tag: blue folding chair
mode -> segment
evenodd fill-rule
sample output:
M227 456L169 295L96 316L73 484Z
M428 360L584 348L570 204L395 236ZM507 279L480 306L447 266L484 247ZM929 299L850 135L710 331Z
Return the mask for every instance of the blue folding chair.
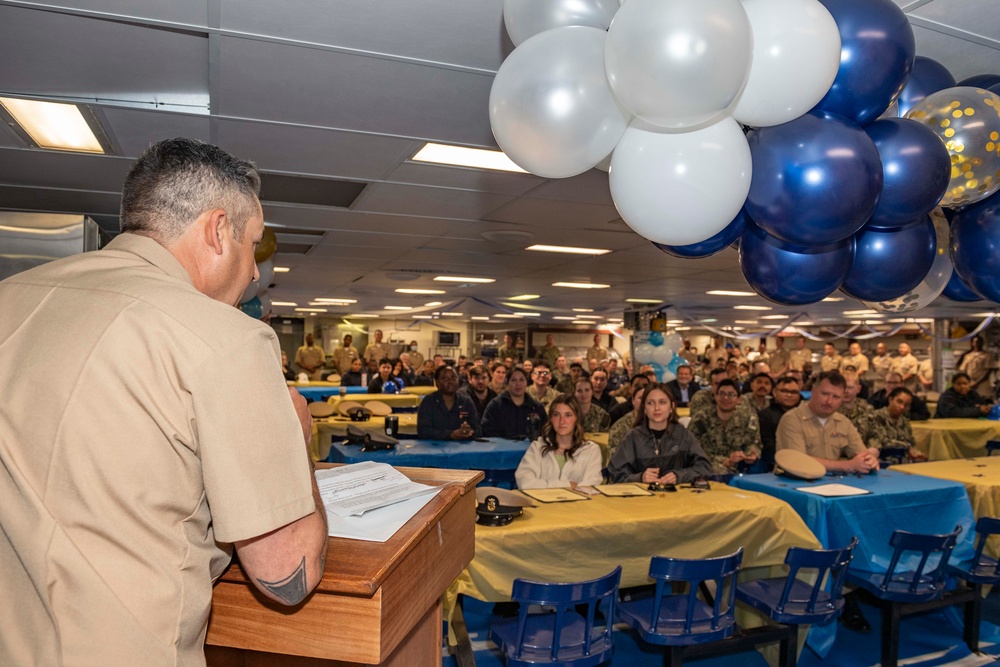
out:
M896 530L889 541L894 551L888 570L884 573L861 572L852 569L848 571L848 582L858 586L867 599L882 609L881 667L897 667L901 618L914 614L956 604L974 605L975 591L966 586L947 593L945 577L950 556L961 530L959 525L952 533L940 535L919 534ZM903 570L900 565L903 554L920 555L917 567L911 570ZM966 644L970 643L970 627L965 628Z
M985 448L987 452L987 456L992 456L994 451L1000 450L1000 440L990 440L986 442Z
M972 651L978 650L979 632L981 619L982 589L984 585L995 586L1000 585L1000 562L982 553L990 536L1000 535L1000 518L982 517L977 521L976 528L978 540L973 559L967 563L949 564L948 572L966 582L975 592L973 603L965 606L965 641Z
M781 641L780 664L787 667L794 665L793 641L796 630L789 626L769 626L740 631L734 618L736 576L742 562L743 548L728 556L699 560L652 557L649 574L656 582L654 594L619 603L619 618L633 627L644 641L665 647L664 666L679 667L686 658L710 657L745 651L764 643ZM713 582L716 588L714 598L699 599L698 595L707 582Z
M856 536L847 547L841 549L823 550L813 550L790 546L786 554L785 563L789 569L787 577L759 579L737 584L736 599L761 612L777 623L797 626L827 623L839 617L844 605L842 587L858 540ZM799 579L799 574L810 574L816 577L811 585Z
M491 624L490 637L502 650L508 667L518 667L543 664L551 666L580 667L596 666L611 659L613 649L612 628L621 570L620 565L609 574L594 580L575 583L546 583L515 579L512 589L512 600L520 603L518 618L500 619ZM555 607L554 611L531 612L531 605ZM598 619L599 611L604 619Z

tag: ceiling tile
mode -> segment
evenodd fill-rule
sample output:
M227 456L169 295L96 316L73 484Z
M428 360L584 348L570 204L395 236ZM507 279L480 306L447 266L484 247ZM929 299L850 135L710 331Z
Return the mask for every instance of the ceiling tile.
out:
M456 188L514 195L522 195L545 181L535 175L435 165L431 164L406 161L388 176L387 180L391 182Z
M126 156L135 158L152 144L165 139L180 137L196 139L207 142L211 140L209 128L210 121L207 116L141 110L116 107L102 107L101 111L109 123L106 129L118 142ZM249 157L247 154L236 153L242 157Z
M511 200L511 196L473 191L380 183L372 185L364 192L355 208L359 210L388 213L475 220L500 207Z
M562 200L614 206L610 191L607 173L596 169L592 169L577 176L561 179L553 179L541 185L530 192L530 196L534 198Z
M82 191L92 190L120 194L125 177L132 165L132 160L117 157L34 149L2 149L0 153L0 183L33 187L49 187L71 189Z
M619 218L617 210L611 206L522 197L489 214L489 220L520 223L546 228L554 227L575 229L588 228L606 229L609 222ZM563 245L573 245L568 242Z

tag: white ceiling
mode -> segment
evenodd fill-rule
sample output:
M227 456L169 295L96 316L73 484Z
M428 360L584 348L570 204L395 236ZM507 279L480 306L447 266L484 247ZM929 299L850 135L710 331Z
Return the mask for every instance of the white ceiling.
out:
M82 102L91 105L115 152L111 157L34 151L8 128L0 125L0 209L70 212L92 215L107 229L115 228L120 185L132 159L152 142L177 135L208 140L257 163L264 172L357 182L366 187L350 208L265 203L266 222L314 234L279 233L278 264L293 269L276 277L271 299L305 304L315 297L349 297L359 303L333 312L381 312L385 305L421 306L432 299L452 304L467 316L496 314L495 304L513 295L532 292L543 297L526 303L547 321L574 308L593 308L597 314L620 317L626 297L657 298L695 315L713 314L723 324L754 317L731 306L741 303L769 305L760 298L706 297L707 289L746 289L733 248L704 260L681 260L665 255L623 225L611 200L605 174L596 170L565 180L419 164L408 160L425 141L495 148L486 108L494 72L512 48L502 24L502 0L282 0L174 0L166 4L125 0L56 0L48 4L0 0L0 94ZM957 79L981 73L1000 73L1000 3L995 0L894 0L910 16L919 54L941 61ZM609 248L615 252L594 259L526 251L524 240L488 241L484 232L527 232L533 242ZM393 295L395 287L442 288L430 278L445 273L497 278L492 285L445 285L445 297ZM940 299L921 316L969 315L995 307L987 303L959 304ZM846 298L805 308L811 318L851 319L841 312L864 306ZM583 291L550 286L558 280L609 283L612 289ZM304 242L316 245L305 254L281 252ZM804 309L774 306L770 314L797 313Z

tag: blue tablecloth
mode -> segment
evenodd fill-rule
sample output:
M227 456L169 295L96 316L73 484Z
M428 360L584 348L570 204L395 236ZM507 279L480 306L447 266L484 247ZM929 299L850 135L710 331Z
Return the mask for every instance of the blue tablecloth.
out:
M516 469L530 443L527 439L513 440L498 438L484 438L485 442L469 441L401 440L394 450L361 453L359 445L346 445L341 441L333 442L327 461L337 463L355 463L365 461L375 461L388 463L394 466L429 467L452 469L501 470L512 471Z
M297 387L298 392L309 401L322 401L332 396L338 395L341 389L340 387L323 387L308 386L304 387ZM347 394L360 394L367 393L367 387L357 387L351 386L343 388Z
M841 478L827 477L811 482L770 474L735 476L730 485L740 488L769 494L787 502L800 516L825 547L836 548L846 546L855 535L860 539L851 564L852 569L885 573L894 550L888 544L893 531L900 529L913 532L942 534L952 532L957 524L963 528L952 557L955 561L971 559L974 552L974 516L964 485L956 482L884 470L860 477L852 475ZM803 487L815 486L836 483L867 490L869 494L843 497L825 497L799 491ZM836 630L836 623L823 627L814 627L807 638L807 644L823 657L832 645Z

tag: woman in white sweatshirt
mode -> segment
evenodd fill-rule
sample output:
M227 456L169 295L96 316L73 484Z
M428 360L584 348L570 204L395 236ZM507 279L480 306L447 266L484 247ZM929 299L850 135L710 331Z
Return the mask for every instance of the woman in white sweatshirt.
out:
M515 476L518 489L575 487L602 483L601 465L602 459L599 445L586 440L578 404L575 398L567 394L561 394L549 406L549 419L542 429L541 436L530 445L516 471Z

